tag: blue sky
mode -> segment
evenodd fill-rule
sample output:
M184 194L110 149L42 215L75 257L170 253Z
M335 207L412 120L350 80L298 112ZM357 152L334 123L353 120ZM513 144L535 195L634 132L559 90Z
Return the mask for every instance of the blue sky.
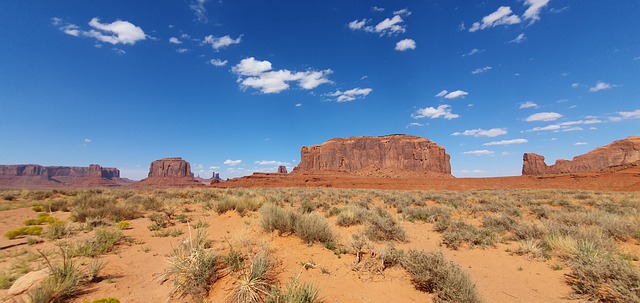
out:
M546 156L548 163L582 154L596 147L637 133L640 125L640 4L637 0L599 1L530 0L474 1L221 1L209 0L139 1L0 1L0 164L87 165L93 163L120 168L123 177L145 178L151 160L178 155L190 162L195 173L207 178L215 170L224 178L245 175L255 171L274 171L279 163L291 168L298 164L300 146L318 144L335 137L370 136L403 133L425 137L445 147L451 156L452 172L457 177L520 175L523 152L535 152Z

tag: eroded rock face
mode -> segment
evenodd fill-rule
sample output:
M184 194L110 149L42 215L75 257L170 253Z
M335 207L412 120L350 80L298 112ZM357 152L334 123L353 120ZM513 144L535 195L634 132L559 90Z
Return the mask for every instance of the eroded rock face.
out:
M298 166L294 168L294 173L351 173L361 175L405 175L420 174L443 175L451 176L450 157L446 152L444 148L425 138L407 135L387 135L389 136L337 138L332 139L320 145L301 147L301 160Z
M190 166L189 162L186 161L179 157L174 157L172 158L164 158L156 160L151 163L149 172L148 177L156 177L183 178L187 177L192 178L193 176Z
M283 174L287 174L288 172L286 166L282 165L280 165L277 170L277 173Z
M152 162L150 166L148 177L134 184L134 186L148 186L155 187L153 186L166 187L192 187L205 185L195 178L191 172L190 163L179 157L173 157L171 158L163 158Z
M534 175L551 174L568 173L592 171L617 166L634 163L640 161L640 136L632 136L625 139L619 140L607 145L595 149L583 155L576 156L571 160L557 160L554 165L548 166L544 161L544 157L534 153L525 153L523 157L523 162L522 175Z
M53 166L44 166L33 164L27 164L25 165L0 165L0 175L5 176L28 176L33 177L35 176L49 179L57 177L69 177L73 178L92 177L99 177L108 179L119 178L120 174L119 170L115 168L104 168L97 164L93 164L88 167Z

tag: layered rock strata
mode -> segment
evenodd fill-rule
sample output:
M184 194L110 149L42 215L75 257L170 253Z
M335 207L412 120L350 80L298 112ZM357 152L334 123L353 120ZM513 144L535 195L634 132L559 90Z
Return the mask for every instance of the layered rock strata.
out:
M571 173L593 171L640 162L640 136L632 136L595 149L585 154L574 157L572 160L557 160L554 165L548 166L545 162L543 156L533 153L524 153L523 160L522 175L537 175L550 174Z
M299 165L295 167L293 173L347 173L360 175L383 176L423 175L446 176L451 176L450 157L446 152L444 148L425 138L407 135L387 135L389 136L336 138L327 141L321 145L303 146L301 150L301 159Z

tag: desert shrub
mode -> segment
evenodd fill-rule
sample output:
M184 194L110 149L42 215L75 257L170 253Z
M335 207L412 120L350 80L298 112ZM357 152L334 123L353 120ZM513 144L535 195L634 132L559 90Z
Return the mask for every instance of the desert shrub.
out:
M262 205L262 201L255 197L242 195L241 196L225 195L218 200L213 206L213 210L220 214L224 213L231 210L234 210L243 217L248 211L257 211Z
M9 271L0 271L0 289L9 289L12 285L13 283L16 279Z
M368 214L368 210L364 208L350 205L343 208L337 216L336 219L336 224L343 227L355 225L362 224L366 221Z
M527 239L528 240L523 240L519 242L519 246L515 252L516 254L521 255L529 255L531 258L538 259L548 258L549 256L548 252L544 249L539 240Z
M5 237L9 239L14 239L21 236L34 235L40 235L42 232L42 227L40 226L25 226L12 230L8 231L5 233Z
M319 242L326 242L333 241L334 235L328 223L325 218L316 213L312 213L308 214L300 215L296 221L294 227L294 233L303 240L308 243Z
M391 243L386 248L382 250L378 253L378 257L382 260L383 268L384 269L392 267L401 263L405 255L404 250L398 249L394 247Z
M113 251L115 247L123 238L121 230L101 228L103 229L97 229L93 237L81 242L72 245L73 256L81 256L94 257L101 254L105 254Z
M91 301L91 303L120 303L120 301L118 299L114 298L102 298L98 299Z
M230 249L228 253L222 257L224 262L229 270L233 272L236 272L243 269L245 264L245 259L242 253L236 250L234 250L233 246L229 245Z
M453 221L442 234L442 243L448 247L454 249L460 248L466 242L470 247L479 246L483 247L494 246L498 241L496 232L490 229L479 229L462 221Z
M125 230L129 228L130 227L130 223L127 221L121 221L117 223L116 222L116 227L121 230Z
M67 229L67 225L64 221L58 220L57 220L50 224L49 224L45 233L45 237L49 238L50 239L60 239L68 235L69 235L70 231Z
M235 285L229 296L229 302L246 303L255 303L264 302L264 300L270 293L272 286L277 282L277 274L275 271L275 265L269 254L266 250L262 250L249 258L250 265L241 274L235 282Z
M78 292L82 277L79 268L74 263L69 252L61 247L62 264L52 264L48 257L44 253L40 252L41 255L44 259L50 271L50 275L47 279L43 281L41 285L28 293L31 303L37 303L41 302L45 303L54 302L62 302L66 299L71 297Z
M516 225L512 226L511 231L515 239L522 240L542 239L546 233L546 229L542 226L537 224L519 223L516 223Z
M204 228L208 227L210 225L205 221L200 220L193 224L193 228L197 229Z
M484 228L490 228L500 232L505 231L509 231L513 229L517 224L516 220L508 216L502 215L501 216L487 215L482 218L482 223Z
M269 294L265 301L267 303L319 303L323 301L319 297L319 292L317 288L312 284L306 283L300 285L295 276L290 283L286 287L284 291L277 287L274 287Z
M613 254L591 253L584 253L579 254L569 262L572 269L571 273L567 276L569 283L577 294L584 295L591 300L599 302L640 302L640 270L634 267L628 262Z
M380 207L376 207L368 217L367 221L366 234L371 240L380 241L406 241L406 233L394 218L386 211Z
M54 192L49 190L50 191L38 190L33 190L35 191L30 191L26 194L25 198L30 200L39 201L44 200L50 198L54 196Z
M173 280L173 285L172 296L177 296L181 298L186 296L190 296L195 300L201 300L207 293L210 286L218 279L218 257L209 249L210 243L205 229L198 229L195 238L189 238L179 244L168 256L169 268L164 272L164 276Z
M186 223L190 220L189 216L183 213L181 214L180 214L175 218L181 223Z
M46 223L51 223L55 221L56 219L52 217L47 213L39 213L36 219L26 219L23 223L26 225L40 225Z
M307 201L302 202L299 208L299 211L304 214L313 212L314 211L320 207L320 203L317 203L309 200L305 200Z
M430 223L436 222L444 220L449 220L451 215L451 211L449 208L438 206L432 207L425 207L413 208L407 207L402 209L402 214L404 219L409 221L413 221L418 220Z
M267 204L260 208L260 212L262 217L261 224L264 229L269 232L276 230L278 230L279 234L290 233L294 232L294 227L299 216L299 214L286 210L278 206L271 204Z
M44 207L40 205L35 205L31 207L32 210L36 212L41 212L45 211ZM13 201L11 200L6 200L9 201Z
M106 266L106 262L97 259L93 259L90 264L89 262L87 274L87 279L89 282L93 282L98 280L98 277L100 273L104 268Z
M47 203L44 207L46 211L52 212L61 211L68 212L69 210L69 206L67 200L57 200L55 201L51 201Z
M402 266L409 272L412 281L415 287L419 290L431 293L436 293L433 302L456 302L477 303L481 302L474 285L469 276L456 265L445 258L441 252L426 252L410 250L402 262Z

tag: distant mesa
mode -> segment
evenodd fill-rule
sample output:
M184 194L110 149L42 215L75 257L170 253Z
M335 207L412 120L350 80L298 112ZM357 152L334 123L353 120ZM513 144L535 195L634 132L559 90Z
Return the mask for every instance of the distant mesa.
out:
M179 157L172 157L168 158L164 158L151 162L148 177L134 184L137 186L199 186L204 185L195 179L191 170L190 163Z
M120 178L120 171L116 168L106 168L96 164L92 164L87 167L61 166L43 166L35 164L23 164L19 165L0 165L0 185L7 187L56 186L118 186L128 184L126 180Z
M280 165L277 170L277 173L282 174L287 174L288 172L286 166L282 165Z
M538 175L553 174L572 173L594 171L637 163L640 161L640 136L631 136L624 139L615 141L611 144L599 147L585 154L574 157L572 160L557 160L554 165L548 166L545 162L543 156L533 153L524 153L523 160L522 175Z
M321 145L303 146L301 150L301 161L294 169L292 174L308 174L341 173L368 176L395 176L424 175L438 177L451 177L450 156L446 153L444 148L425 138L409 135L395 134L384 136L367 136L330 139Z

